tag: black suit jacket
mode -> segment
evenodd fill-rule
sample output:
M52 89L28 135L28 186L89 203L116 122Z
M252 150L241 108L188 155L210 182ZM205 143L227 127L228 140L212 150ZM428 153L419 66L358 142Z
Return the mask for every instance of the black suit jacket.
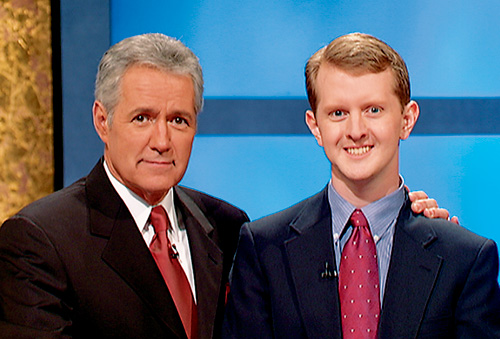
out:
M341 322L330 210L326 187L322 192L286 210L243 226L232 272L223 337L232 338L341 338ZM444 220L428 219L411 211L409 201L407 197L397 220L379 327L379 338L500 338L500 293L498 283L498 253L494 242L474 234L459 226Z
M70 186L29 205L5 222L0 231L0 336L18 338L69 337L166 338L185 337L182 325L167 287L129 211L112 186L100 161L89 175ZM191 251L197 294L200 338L211 338L213 333L218 337L222 321L227 279L237 242L240 227L248 218L244 212L220 200L187 188L175 187L175 203L179 220L187 229Z

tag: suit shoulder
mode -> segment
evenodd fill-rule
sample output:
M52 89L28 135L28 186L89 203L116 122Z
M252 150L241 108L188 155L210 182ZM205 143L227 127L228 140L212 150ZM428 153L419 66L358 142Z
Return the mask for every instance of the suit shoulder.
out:
M408 223L407 228L412 234L416 234L421 239L425 238L432 239L432 243L428 245L460 252L464 254L467 253L477 252L490 240L471 231L462 225L458 225L449 221L441 219L430 219L422 215L417 215Z
M40 239L50 239L49 241L53 243L64 243L64 239L69 239L80 234L82 229L86 224L88 212L85 195L85 181L82 179L67 187L46 196L29 204L5 221L0 228L0 242L11 241L5 239L16 239L24 245L37 243L32 240L36 237Z
M79 206L84 206L86 209L85 186L85 178L82 178L71 185L37 200L25 206L11 218L26 218L31 220L36 223L44 223L44 221L48 222L54 218L57 218L70 212L75 213Z
M237 207L223 200L210 195L203 192L182 186L177 186L181 191L188 195L191 200L200 208L205 215L219 217L223 218L240 219L244 222L244 221L248 221L248 216L244 211Z
M256 233L263 232L268 235L273 231L281 233L288 232L289 227L297 220L304 216L311 216L311 218L316 218L330 212L322 209L325 203L324 201L326 195L324 190L285 209L249 223L248 226L252 231ZM314 219L309 221L314 222Z
M176 190L178 202L185 205L190 212L195 214L201 212L215 229L214 234L212 238L222 250L226 258L228 258L227 270L229 270L236 248L239 234L241 226L249 220L247 214L240 209L222 200L201 192L189 188L176 186Z

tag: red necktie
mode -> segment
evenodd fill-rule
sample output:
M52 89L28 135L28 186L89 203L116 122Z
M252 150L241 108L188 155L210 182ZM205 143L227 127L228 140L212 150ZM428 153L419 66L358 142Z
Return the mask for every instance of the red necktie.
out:
M182 267L179 262L178 255L175 250L171 245L166 233L166 231L170 226L165 210L162 206L157 206L152 209L150 220L155 229L155 234L150 245L150 250L161 272L171 294L181 319L188 338L197 338L197 314L196 307L189 282Z
M357 209L353 213L349 221L353 227L352 233L348 241L343 248L339 276L339 292L341 307L343 338L353 339L354 338L376 338L380 311L379 290L379 278L376 251L376 247L365 217L361 210Z

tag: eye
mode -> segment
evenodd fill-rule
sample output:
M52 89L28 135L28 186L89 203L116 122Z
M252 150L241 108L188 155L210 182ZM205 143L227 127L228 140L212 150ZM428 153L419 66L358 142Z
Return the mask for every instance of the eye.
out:
M332 111L329 113L330 119L337 120L341 120L348 114L344 111L340 110L334 110L336 111Z
M186 129L196 125L196 120L191 117L190 115L185 115L181 114L176 116L172 116L169 121L169 124L173 127L177 129Z
M369 111L371 112L369 113L372 113L377 114L375 113L380 113L381 109L378 107L371 107Z
M189 125L187 120L184 118L180 117L177 117L173 118L172 122L177 125Z
M341 110L337 110L330 113L333 117L343 117L341 116L346 115L344 114L346 113Z
M148 120L149 119L148 116L147 116L143 114L140 114L136 116L133 119L133 121L140 123L142 123Z

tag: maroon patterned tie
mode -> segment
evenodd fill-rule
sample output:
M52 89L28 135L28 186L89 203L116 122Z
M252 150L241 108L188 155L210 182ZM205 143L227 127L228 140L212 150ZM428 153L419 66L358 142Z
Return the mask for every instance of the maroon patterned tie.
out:
M155 234L150 246L150 250L161 272L171 294L181 319L188 338L190 339L198 337L197 330L197 312L196 307L189 282L182 267L179 262L178 255L171 245L166 233L167 228L170 226L165 210L162 206L157 206L152 209L150 220L155 229Z
M376 247L365 217L361 210L357 209L353 213L349 221L353 227L352 233L348 241L343 248L340 266L339 279L339 294L340 298L343 336L344 339L364 338L376 338L380 311L379 290L379 277L376 251Z

